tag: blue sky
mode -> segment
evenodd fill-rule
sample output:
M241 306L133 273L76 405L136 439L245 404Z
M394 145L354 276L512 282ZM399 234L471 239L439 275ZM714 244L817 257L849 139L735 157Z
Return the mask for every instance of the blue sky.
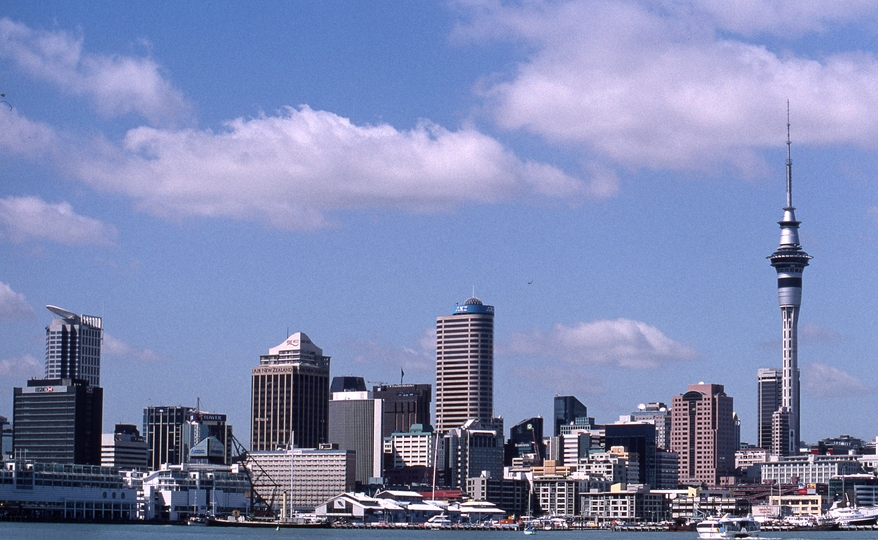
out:
M875 312L878 229L878 161L878 7L871 2L665 2L88 2L0 2L0 89L9 105L0 111L0 415L12 416L12 388L43 372L46 304L104 317L103 373L105 430L118 422L140 424L143 406L182 404L228 414L241 440L248 440L250 369L289 332L303 331L331 357L333 373L381 381L434 382L434 321L473 294L496 307L495 406L508 425L538 413L550 420L553 395L575 394L599 422L612 422L644 401L665 401L700 381L724 384L743 422L743 439L755 443L756 369L781 364L781 325L774 271L765 258L777 248L784 195L787 99L791 102L793 186L803 248L815 257L805 273L799 356L803 385L802 436L809 441L845 433L872 440L878 433Z

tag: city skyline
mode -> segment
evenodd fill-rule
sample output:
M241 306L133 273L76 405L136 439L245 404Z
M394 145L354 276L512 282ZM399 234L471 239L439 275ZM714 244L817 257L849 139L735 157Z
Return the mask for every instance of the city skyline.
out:
M294 332L307 332L332 359L332 376L357 375L376 382L435 383L435 317L471 293L497 308L494 335L494 411L510 425L536 415L551 419L555 394L577 396L599 424L612 422L641 403L666 402L697 381L722 385L735 402L746 442L757 442L757 368L779 366L776 275L764 258L777 239L778 208L783 206L787 100L790 104L801 242L814 257L798 329L803 440L848 434L871 440L878 432L878 420L853 414L874 399L878 378L872 368L878 347L869 315L878 287L870 271L878 240L877 127L867 120L878 115L878 47L874 38L878 6L854 1L807 7L758 1L734 8L722 4L621 2L366 4L333 2L144 6L104 2L96 8L51 1L0 7L0 94L0 200L0 415L12 418L12 389L44 374L46 304L102 317L104 337L99 375L104 393L104 433L118 423L138 423L144 406L183 405L224 412L239 435L250 433L250 372L259 356Z

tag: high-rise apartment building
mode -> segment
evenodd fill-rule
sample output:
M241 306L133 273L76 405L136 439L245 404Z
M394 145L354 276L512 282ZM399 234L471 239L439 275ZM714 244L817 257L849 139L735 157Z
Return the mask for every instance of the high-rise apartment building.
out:
M723 479L734 474L734 440L733 399L725 394L723 385L699 383L689 385L687 393L673 397L672 406L671 449L679 455L679 479L681 483L692 484L705 483L709 486L721 485Z
M101 317L81 315L53 306L46 307L57 316L46 329L46 378L29 380L26 388L14 388L13 413L13 451L16 456L36 461L96 465L100 465L103 392L100 386L100 362L102 331Z
M781 406L775 413L773 420L773 430L772 455L787 455L797 453L800 439L800 383L797 356L797 327L802 294L802 279L803 271L812 257L803 250L799 242L798 230L800 222L796 220L792 199L792 175L791 144L788 119L788 136L787 140L788 154L786 165L786 202L782 221L778 222L781 230L779 247L769 258L777 273L778 295L782 318L782 337L783 341Z
M299 332L290 336L281 344L270 349L268 355L260 355L260 364L252 369L251 405L251 451L272 451L294 447L305 448L316 448L327 441L328 431L328 406L330 394L330 356L323 356L323 351L313 343L306 334Z
M100 386L100 358L102 335L102 318L93 316L79 315L55 306L46 306L50 311L59 317L46 327L46 356L45 379L82 379L92 386Z
M375 399L381 399L383 403L383 437L389 437L395 432L408 432L414 424L430 427L431 423L432 386L428 384L382 384L373 387L373 394Z
M485 305L477 298L471 297L462 305L456 305L451 315L437 317L436 409L436 429L443 433L461 426L470 419L489 423L493 418L493 348L494 306Z
M351 379L351 377L335 377L331 386L333 390L341 390L332 392L329 404L329 444L337 444L339 449L355 451L356 455L356 481L363 485L368 485L370 478L382 477L383 461L383 439L382 435L383 401L373 397L372 393L365 390L365 383L361 377L355 377L359 380L352 390L344 390L345 385L339 379Z
M757 372L757 391L758 395L757 414L757 446L767 450L771 449L772 443L772 416L781 408L782 380L782 370L775 368L760 368Z

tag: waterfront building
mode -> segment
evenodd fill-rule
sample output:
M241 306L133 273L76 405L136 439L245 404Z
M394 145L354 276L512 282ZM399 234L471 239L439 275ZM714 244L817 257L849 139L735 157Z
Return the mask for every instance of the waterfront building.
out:
M334 377L331 386L331 400L329 404L329 443L338 445L339 449L352 450L356 453L356 480L361 486L373 483L370 479L382 477L383 467L383 441L382 432L383 404L382 400L373 398L372 393L365 390L365 383L361 377ZM346 386L342 379L358 379L352 390L345 390Z
M509 439L505 442L504 457L504 465L508 466L512 464L514 458L520 458L529 457L535 465L540 465L545 457L546 451L543 439L543 418L538 416L523 420L510 428Z
M88 465L101 465L101 442L103 389L80 379L33 379L28 381L28 386L23 388L17 387L13 389L13 452L16 459L26 459L31 461Z
M806 454L808 455L784 456L774 456L771 461L761 464L761 483L779 483L828 484L833 477L863 473L861 465L856 456L840 455L842 456Z
M750 503L743 498L739 499L733 496L726 490L721 491L696 488L690 488L685 491L680 491L670 494L670 518L674 520L699 520L711 515L720 516L727 514L742 516L747 515L750 511Z
M757 446L761 448L770 449L773 441L773 414L783 406L781 402L783 370L775 368L762 368L757 370L757 391L758 395L757 406Z
M456 305L451 315L438 317L436 323L436 429L442 433L446 433L470 420L489 423L493 418L493 352L494 306L485 305L477 298L471 297L462 305Z
M725 394L723 385L699 383L689 385L686 393L673 398L672 409L671 450L679 454L679 479L680 483L714 486L727 482L734 473L734 442L733 399Z
M86 381L89 386L100 386L100 364L102 333L102 318L94 316L79 315L55 306L45 306L57 316L46 329L46 356L45 379L80 379Z
M270 349L268 355L260 355L260 364L252 369L251 405L251 451L272 451L294 447L315 448L328 441L328 409L330 389L330 358L301 331L288 337L283 343Z
M395 432L407 432L413 424L419 424L423 426L431 426L431 420L432 384L382 384L373 387L373 397L383 401L383 426L382 433L383 437L388 437Z
M588 417L587 412L587 407L573 396L555 396L554 401L554 436L558 436L571 430L582 429L590 429L593 425L593 419Z
M802 294L802 277L804 269L812 257L803 250L799 242L798 230L800 222L796 220L792 199L792 175L791 142L789 132L790 125L788 120L787 156L786 165L786 203L782 221L778 222L781 230L780 243L776 251L768 257L777 273L778 296L782 319L782 345L781 407L773 414L772 427L772 441L771 450L774 455L790 455L797 454L801 436L800 425L800 378L797 357L798 342L797 330Z
M355 451L331 448L317 449L307 449L295 448L290 450L249 452L247 466L252 476L253 488L260 499L279 514L283 510L291 514L296 511L310 512L331 498L341 493L353 491L355 487L356 463ZM285 499L287 506L283 508Z
M42 463L17 459L4 463L0 473L0 508L3 514L3 519L16 520L124 522L137 519L137 490L127 486L113 468L67 463Z
M131 469L144 470L148 467L149 459L149 447L136 426L128 424L116 424L113 433L102 434L101 455L101 466L108 467L114 467L118 469Z
M138 518L145 521L178 522L187 520L190 516L211 514L221 516L235 513L246 514L250 509L250 490L249 473L240 465L213 465L188 463L177 465L164 465L158 470L146 472L127 472L123 477L126 483L139 492L137 510Z
M580 494L581 504L581 514L590 521L598 523L617 522L658 522L666 519L669 505L664 494L651 492L649 488L644 486L621 484L617 483L612 485L608 491L585 491Z

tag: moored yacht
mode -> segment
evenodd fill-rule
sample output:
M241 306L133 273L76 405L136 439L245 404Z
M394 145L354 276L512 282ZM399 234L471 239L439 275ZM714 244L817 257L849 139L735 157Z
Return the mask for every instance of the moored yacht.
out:
M750 516L743 518L727 516L708 518L695 525L700 539L749 538L759 537L760 528L757 522Z

